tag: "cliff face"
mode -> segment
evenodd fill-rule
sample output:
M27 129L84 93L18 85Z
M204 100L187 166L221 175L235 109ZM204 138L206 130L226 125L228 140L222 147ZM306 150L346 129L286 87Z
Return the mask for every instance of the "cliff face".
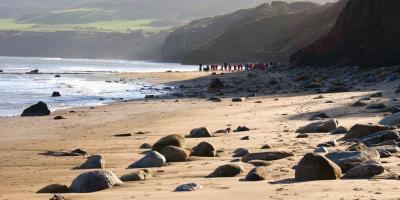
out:
M398 49L400 46L400 13L398 9L400 8L400 1L392 0L350 0L340 15L335 25L330 32L309 46L296 52L291 58L292 65L301 66L312 65L316 66L337 65L383 66L397 65L400 64L400 54Z
M251 9L241 10L230 14L197 20L190 23L174 31L167 37L162 50L162 59L165 61L181 62L187 56L198 48L224 36L227 31L235 31L234 27L237 27L257 22L264 19L268 19L273 17L286 15L290 13L294 13L321 7L319 5L312 3L292 3L290 4L282 2L274 2L270 4L265 4Z

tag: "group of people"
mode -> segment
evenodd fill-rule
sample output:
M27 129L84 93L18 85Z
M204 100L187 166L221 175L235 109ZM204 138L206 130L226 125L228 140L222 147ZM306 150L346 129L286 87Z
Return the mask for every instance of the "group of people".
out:
M270 63L261 62L257 63L253 63L237 64L231 64L225 63L221 65L214 64L205 66L202 65L204 64L199 64L199 71L240 71L259 70L266 70L273 66L276 66L280 64L278 63Z

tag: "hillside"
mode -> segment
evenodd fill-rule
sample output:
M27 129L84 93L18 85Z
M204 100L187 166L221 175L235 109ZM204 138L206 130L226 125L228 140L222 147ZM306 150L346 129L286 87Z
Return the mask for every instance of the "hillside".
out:
M346 4L342 1L334 4L328 4L324 6L312 7L304 11L300 10L297 12L289 12L285 14L265 18L236 25L231 27L222 34L215 38L199 46L189 53L183 58L182 62L186 64L205 63L238 62L277 61L288 61L291 54L296 51L310 44L329 31L333 26L340 12Z
M371 66L387 66L400 64L400 59L398 52L398 48L400 44L399 34L400 30L400 12L397 11L400 6L400 1L386 0L353 0L348 3L346 7L340 15L335 26L328 34L309 46L297 52L292 56L291 61L294 65L299 66L313 65L317 66L336 65L342 65L346 66L350 65Z

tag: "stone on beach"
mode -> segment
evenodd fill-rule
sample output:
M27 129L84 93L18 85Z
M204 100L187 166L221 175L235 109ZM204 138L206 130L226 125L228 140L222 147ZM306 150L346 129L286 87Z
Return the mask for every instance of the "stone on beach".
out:
M297 130L296 132L301 133L326 133L336 129L338 125L338 123L336 119L330 119L332 120L321 121L312 123L298 129Z
M156 151L152 151L148 153L143 157L139 160L130 165L128 168L145 168L160 167L164 166L166 162L166 158L162 155Z
M29 116L43 116L50 115L50 111L47 106L48 105L41 101L25 109L21 115L22 117Z
M382 125L391 126L399 125L400 123L400 112L398 113L397 113L387 116L380 121L379 122L378 124Z
M210 133L206 127L199 127L201 128L196 128L191 130L189 136L189 138L198 138L213 137L211 133Z
M141 144L139 148L142 149L151 149L152 147L152 145L148 143L145 143Z
M321 155L313 153L308 153L301 159L296 168L295 174L295 178L297 181L301 181L324 180L329 180L338 179L342 176L342 172L340 167L336 164L325 157Z
M134 172L129 173L124 175L119 179L124 182L139 181L146 180L152 178L154 176L152 172L148 169L141 169L141 170Z
M164 137L159 140L152 146L152 150L156 151L160 151L163 147L170 146L176 146L182 148L186 148L186 146L185 137L181 135L175 134L173 135L169 135Z
M64 197L60 195L55 195L48 200L69 200L69 199Z
M245 126L239 126L232 132L243 132L250 131L250 128L249 128Z
M173 146L168 146L163 148L162 148L159 153L164 156L167 162L184 162L188 160L190 153L185 149L179 147Z
M266 167L258 167L254 168L246 175L245 180L248 181L261 181L266 179L268 175L268 171Z
M342 172L346 172L350 169L362 163L363 162L370 160L379 160L380 156L379 152L377 150L373 149L368 149L364 151L339 151L326 154L325 156L332 161L338 165L339 165L342 170Z
M246 154L242 159L243 162L247 162L253 160L259 160L270 161L282 159L288 157L294 156L294 154L289 152L281 151L272 151L268 152L252 153Z
M342 126L340 126L330 132L332 134L344 134L348 133L348 129Z
M238 175L244 172L244 168L242 166L235 164L227 164L219 167L207 177L233 177Z
M207 142L202 142L200 143L192 149L192 151L191 156L204 157L215 157L217 156L217 152L214 146L211 144Z
M113 172L106 170L100 170L96 171L86 172L81 174L73 180L71 185L69 189L70 189L70 192L75 193L89 193L107 189L117 186L122 184L122 181L118 179L118 178Z
M69 191L69 190L68 186L60 184L51 184L49 185L44 187L37 191L37 193L53 193L51 194L58 193L68 193Z
M61 96L60 92L54 91L51 96L52 97L61 97Z
M89 157L88 157L86 161L81 165L77 168L82 169L104 169L105 167L105 160L103 156L99 155L94 155Z
M369 160L359 165L348 170L343 177L344 178L367 178L375 176L383 173L385 169L384 168L380 162L372 160Z
M244 102L245 100L245 98L241 97L234 97L236 98L232 98L232 102Z
M234 153L233 157L242 157L252 152L248 149L240 148L239 148L237 149L232 153Z
M203 187L199 184L195 183L186 183L188 184L183 184L179 186L174 190L177 192L186 192L195 191L200 189Z
M398 132L394 130L388 130L384 131L378 132L371 134L370 134L362 138L360 138L360 142L364 143L367 146L369 146L380 143L390 140L398 140L400 137Z
M384 126L377 125L361 124L357 124L353 126L352 126L349 131L344 137L344 139L357 138L361 138L370 134L386 130L388 130L388 127Z

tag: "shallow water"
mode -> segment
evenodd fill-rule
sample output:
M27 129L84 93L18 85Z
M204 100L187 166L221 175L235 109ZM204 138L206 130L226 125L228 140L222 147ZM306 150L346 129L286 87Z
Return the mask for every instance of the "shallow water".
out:
M194 71L196 67L170 63L157 63L137 61L113 60L64 59L44 58L26 58L0 57L0 69L4 71L0 76L0 116L10 116L19 115L27 107L39 101L47 103L52 111L59 109L81 106L88 106L101 105L120 100L129 100L142 98L147 94L164 94L169 91L162 90L163 85L155 85L137 80L119 80L112 76L113 73L120 72L159 72L171 70L174 71ZM51 97L52 91L59 91L62 97ZM41 74L25 74L34 69L38 69ZM54 74L60 74L61 78L56 78Z

